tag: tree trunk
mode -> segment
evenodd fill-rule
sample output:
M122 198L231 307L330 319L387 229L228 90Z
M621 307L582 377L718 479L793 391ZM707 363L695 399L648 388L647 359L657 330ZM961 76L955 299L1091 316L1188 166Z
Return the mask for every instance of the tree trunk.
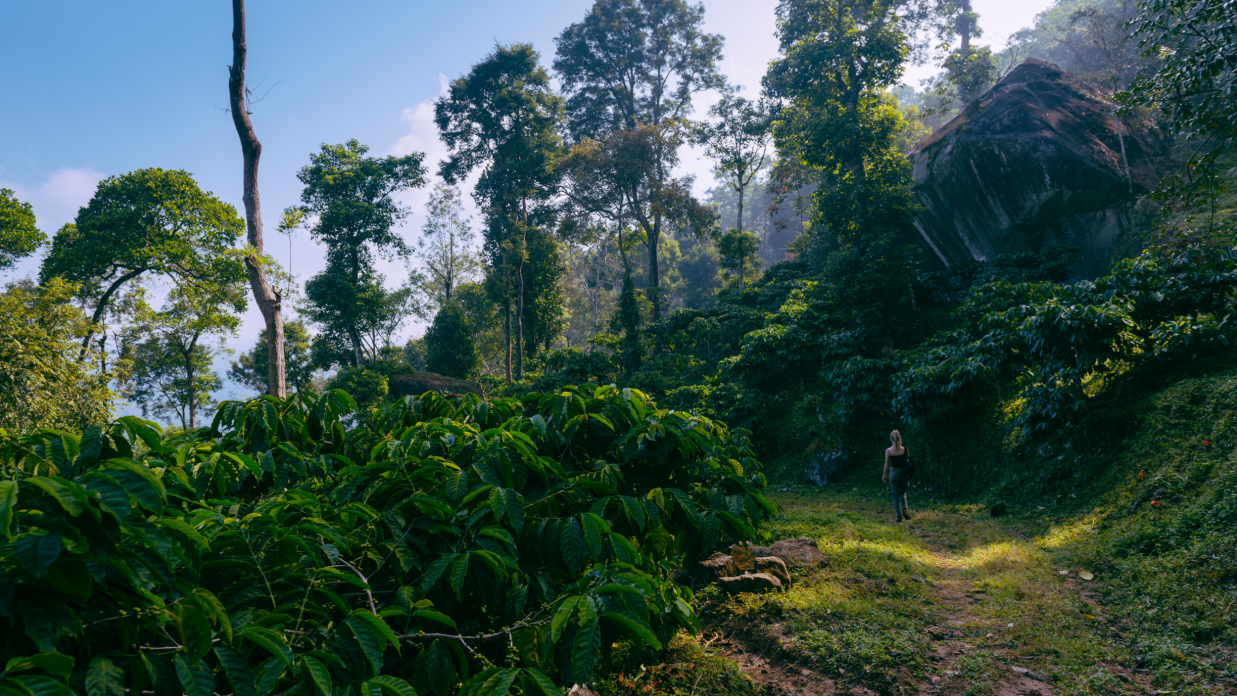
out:
M1119 115L1114 111L1114 119L1116 122L1125 176L1127 180L1127 188L1131 195L1133 194L1131 173L1128 161L1123 133L1123 125Z
M259 257L263 253L262 223L257 179L261 145L256 136L245 101L245 64L247 55L244 0L233 0L233 60L229 70L229 92L231 112L241 145L243 156L243 194L249 245ZM269 357L268 394L284 399L287 395L285 376L284 327L282 312L282 295L273 290L255 256L247 256L246 261L248 276L254 297L266 323Z
M524 343L523 326L524 304L524 278L523 273L524 261L522 257L517 270L517 298L516 321L516 354L517 362L516 375L517 379L523 379L524 373Z
M505 364L505 374L507 383L512 384L512 354L510 292L510 272L505 253L503 260L504 270L504 277L503 300L504 322Z
M524 307L524 277L523 273L527 252L527 198L522 198L521 245L519 251L519 263L517 267L517 297L516 330L517 366L516 374L517 378L523 380L524 372L524 338L523 329Z
M661 316L660 311L660 298L658 252L660 233L660 215L653 220L652 232L649 237L650 271L649 289L651 296L653 317L653 321L659 320Z
M969 48L972 30L970 17L968 16L961 21L959 26L960 40L960 46L963 53ZM968 14L972 12L972 9L970 0L963 0L962 5L963 12Z
M738 193L738 205L736 229L742 232L743 228L743 220L744 200L745 186L741 185L737 187Z

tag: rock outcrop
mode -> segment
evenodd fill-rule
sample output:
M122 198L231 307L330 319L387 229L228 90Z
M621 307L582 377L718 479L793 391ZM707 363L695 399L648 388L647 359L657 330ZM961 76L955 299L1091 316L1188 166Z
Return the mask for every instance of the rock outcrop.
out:
M431 391L442 393L462 394L467 393L482 394L480 388L474 383L428 372L416 372L408 374L394 376L388 380L389 394L396 397L413 396L418 396Z
M731 577L724 577L720 579L720 586L729 593L739 593L743 592L754 593L759 593L782 588L782 583L779 579L768 573L744 573L743 575Z
M914 197L923 210L916 219L917 239L929 264L939 269L969 260L990 261L1001 253L1036 251L1052 245L1077 246L1082 253L1073 270L1077 277L1093 277L1107 270L1130 226L1135 195L1154 186L1166 152L1162 143L1146 129L1133 129L1116 122L1111 104L1087 93L1085 86L1053 64L1031 59L1016 67L991 90L915 148L909 156L914 166Z
M779 540L770 547L761 547L748 544L733 544L729 554L717 552L691 566L691 575L699 582L706 584L718 583L729 592L765 591L791 585L790 568L807 569L825 565L827 560L817 547L815 540L804 538ZM764 577L773 578L774 583L765 582Z
M827 564L827 558L819 549L815 540L808 538L794 538L777 541L771 546L769 555L779 558L792 568L814 568L821 567Z
M833 451L810 453L808 456L807 477L814 483L819 486L827 485L831 479L836 479L849 467L850 458L844 443L840 443Z

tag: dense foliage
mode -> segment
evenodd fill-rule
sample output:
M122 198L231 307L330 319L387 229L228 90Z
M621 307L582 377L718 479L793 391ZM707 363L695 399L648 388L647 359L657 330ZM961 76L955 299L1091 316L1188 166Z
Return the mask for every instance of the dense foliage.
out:
M79 361L77 340L87 331L87 323L80 312L69 303L74 287L57 279L39 287L18 283L0 294L0 395L0 428L15 433L26 433L38 427L79 429L107 418L112 404L112 393L108 387L109 375L100 373L96 360Z
M475 372L478 362L476 348L467 316L461 304L457 301L448 301L438 311L424 338L426 351L425 358L427 368L432 372L460 379L467 379Z
M0 188L0 270L11 268L17 259L30 255L46 241L46 236L37 229L33 207L28 203L17 199L13 191L9 189Z
M751 538L754 524L774 511L760 493L764 480L744 432L680 412L659 410L640 392L603 386L487 402L475 396L449 402L433 394L400 402L374 418L372 428L345 429L341 421L353 407L344 392L223 403L211 428L162 439L152 424L130 417L77 434L49 429L0 441L0 530L8 539L0 551L0 616L4 690L22 694L114 694L152 690L157 694L380 693L557 694L556 685L590 681L600 653L625 636L643 649L660 649L678 630L696 628L689 592L666 579L674 563L708 553L726 540Z

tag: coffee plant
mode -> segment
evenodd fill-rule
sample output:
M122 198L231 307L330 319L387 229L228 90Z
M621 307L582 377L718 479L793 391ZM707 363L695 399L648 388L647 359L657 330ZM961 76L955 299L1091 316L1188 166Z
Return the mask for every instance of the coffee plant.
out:
M756 523L774 513L746 433L688 413L657 409L641 392L606 386L495 400L428 395L402 400L352 429L356 403L343 391L222 403L211 428L163 437L151 423L129 416L78 434L46 429L21 437L0 433L0 532L6 538L0 551L0 691L28 696L158 694L261 696L274 693L366 696L559 694L561 686L592 681L602 653L621 639L649 652L659 650L677 631L697 629L689 590L669 581L676 565L753 534Z

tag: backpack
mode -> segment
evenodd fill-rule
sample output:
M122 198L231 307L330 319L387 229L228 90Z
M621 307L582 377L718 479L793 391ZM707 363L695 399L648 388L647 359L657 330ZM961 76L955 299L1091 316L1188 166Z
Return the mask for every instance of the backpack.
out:
M906 450L906 458L904 466L901 469L901 476L909 480L915 476L916 472L916 466L908 450Z

